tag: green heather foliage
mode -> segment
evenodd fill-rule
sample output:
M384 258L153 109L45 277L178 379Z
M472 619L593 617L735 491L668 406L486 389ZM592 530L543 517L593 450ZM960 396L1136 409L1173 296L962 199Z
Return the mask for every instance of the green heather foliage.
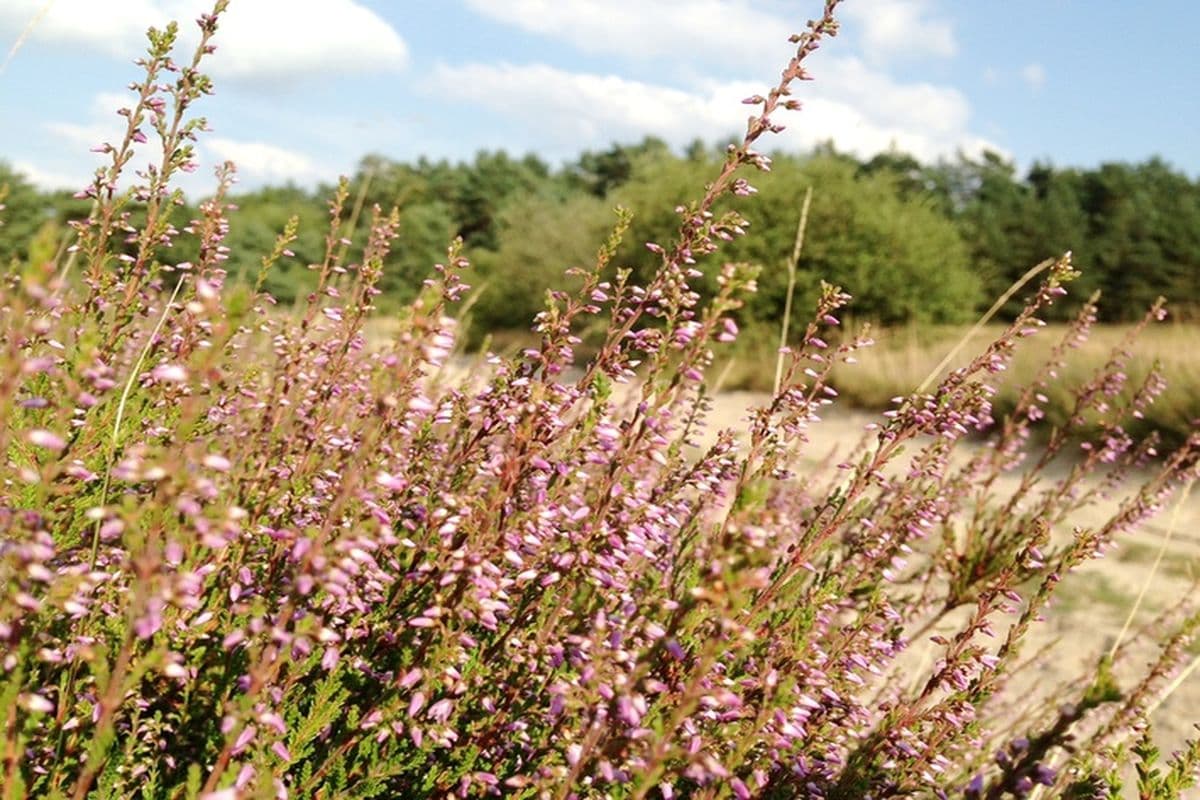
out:
M1129 378L1132 336L1072 392L1072 413L1051 425L1041 397L1096 320L1085 303L1003 416L993 407L994 381L1061 303L1078 272L1060 256L990 342L934 384L901 397L840 463L800 470L808 435L837 394L828 381L870 343L864 334L838 334L852 299L819 271L853 282L879 313L952 319L951 299L974 291L953 226L886 161L863 166L828 153L772 171L760 147L795 103L816 47L837 35L836 0L790 40L793 54L774 89L754 98L745 134L717 159L697 145L681 160L654 145L588 156L563 173L493 153L468 166L375 164L334 188L320 220L301 190L263 190L231 203L232 164L218 169L215 194L193 209L170 187L205 125L193 110L213 89L202 66L226 2L202 17L196 54L171 56L178 29L150 30L144 79L133 86L125 136L103 148L109 161L70 212L70 228L48 228L27 185L10 179L12 243L0 295L0 799L25 798L814 798L1116 796L1125 781L1149 798L1173 797L1194 782L1198 746L1161 759L1145 727L1193 655L1200 610L1186 597L1075 680L1029 694L1027 642L1063 576L1136 530L1200 473L1200 432L1168 452L1126 432L1164 390L1159 370ZM781 389L751 410L743 434L708 425L710 368L739 335L738 314L779 312L778 257L801 190L812 182L826 203L803 290L810 305L783 360ZM500 299L476 313L498 325L508 304L533 315L537 342L515 357L490 356L467 376L451 360L476 272ZM882 267L886 259L918 282L937 259L948 294L923 306ZM371 346L363 332L383 301L402 306L393 339ZM154 171L130 166L131 142L144 137L160 145ZM416 287L417 265L445 232L460 234ZM1105 494L1119 498L1107 522L1077 523ZM611 216L603 210L616 195L649 207ZM1015 495L996 488L1005 472L1022 477ZM584 330L596 341L593 358L577 357ZM1155 301L1132 332L1162 319ZM988 444L958 452L971 434Z

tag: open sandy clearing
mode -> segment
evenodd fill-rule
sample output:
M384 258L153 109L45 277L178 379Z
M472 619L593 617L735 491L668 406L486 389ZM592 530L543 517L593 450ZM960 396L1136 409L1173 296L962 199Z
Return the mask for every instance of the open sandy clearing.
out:
M1089 563L1065 579L1044 624L1022 652L1028 656L1053 643L1053 656L1043 660L1018 683L1034 698L1090 669L1117 639L1138 596L1145 591L1130 631L1137 631L1152 622L1157 615L1196 590L1194 579L1200 578L1200 492L1193 492L1184 502L1171 505L1133 534L1125 536L1106 557ZM1157 741L1167 753L1198 733L1193 726L1200 723L1200 669L1190 675L1153 715ZM801 460L814 467L827 460L830 450L843 455L858 443L868 422L880 420L876 414L833 409L809 430L811 441ZM764 401L766 396L742 391L717 395L709 420L712 431L724 427L744 429L747 409ZM1112 515L1124 493L1082 510L1070 522L1082 528L1101 524ZM1124 686L1158 651L1150 644L1136 646L1118 674L1125 678ZM959 446L964 459L980 445L967 441ZM1016 489L1018 475L1004 478L1007 490ZM1153 565L1165 543L1161 563L1149 583ZM913 642L919 658L923 643ZM1167 539L1173 516L1175 528Z

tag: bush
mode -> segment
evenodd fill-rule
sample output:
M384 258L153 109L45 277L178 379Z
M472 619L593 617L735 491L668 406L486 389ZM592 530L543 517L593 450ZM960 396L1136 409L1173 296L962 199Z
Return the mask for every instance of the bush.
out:
M803 309L817 303L822 280L860 288L855 299L855 314L885 323L918 322L960 322L970 320L984 298L981 281L972 272L957 225L936 210L928 198L903 194L897 178L889 173L860 174L856 161L820 151L807 158L775 153L770 171L755 180L756 197L741 201L753 235L730 242L725 256L761 266L757 292L747 302L743 317L775 325L782 317L787 288L786 263L792 251L797 222L806 188L815 188L795 301ZM667 159L660 157L643 159L629 182L613 194L618 202L634 211L633 241L668 241L677 222L674 210L721 165L709 159ZM637 265L639 278L648 280L656 268L653 258L630 244L621 254L623 263ZM707 295L716 289L711 276L697 284ZM742 198L724 197L718 207L727 208Z
M850 297L828 285L786 366L782 391L754 412L745 443L728 430L696 443L709 402L702 380L715 348L737 337L732 315L753 285L743 266L721 266L712 299L702 307L688 283L745 221L711 211L717 198L744 190L741 168L765 165L755 149L819 41L835 33L834 3L794 41L798 53L700 199L682 212L675 244L655 246L660 265L643 286L606 277L622 226L576 278L579 291L557 295L537 317L538 347L459 382L438 382L457 331L445 311L465 295L460 244L452 247L390 345L369 349L362 335L400 220L375 208L360 262L342 261L349 185L337 189L312 289L293 317L278 313L262 287L297 235L289 226L265 254L255 292L225 285L228 170L189 228L196 261L168 268L155 255L172 238L170 176L191 165L189 107L211 88L199 72L165 73L176 30L151 31L146 80L128 123L165 132L166 168L119 193L127 146L117 146L91 188L98 211L81 222L74 255L61 265L25 265L2 284L0 343L0 621L4 796L19 797L739 797L1025 796L1036 783L1068 797L1110 796L1131 761L1143 797L1167 797L1188 785L1200 754L1195 744L1159 770L1148 738L1132 735L1169 687L1200 619L1187 602L1160 620L1160 653L1141 677L1119 688L1109 659L1033 713L1014 716L1007 702L1022 646L1062 576L1141 522L1196 473L1197 435L1154 467L1107 524L1050 535L1096 498L1083 479L1108 464L1107 490L1149 454L1120 427L1161 389L1155 378L1127 403L1112 400L1125 381L1117 358L1078 397L1109 423L1075 470L1032 489L1045 461L1020 467L1031 483L1013 498L997 495L996 475L1018 467L1037 409L1036 384L965 467L950 458L968 432L991 427L989 383L1074 275L1064 258L996 342L929 392L908 396L832 475L795 472L808 427L830 402L825 377L867 342L825 343ZM560 377L574 362L575 329L606 318L601 349L572 383ZM131 242L115 241L122 211L140 201L145 224ZM935 660L920 666L904 651L937 627ZM225 3L200 19L202 55ZM1130 658L1129 640L1112 649L1119 665ZM1060 451L1077 432L1069 423L1058 432Z
M594 260L597 242L602 241L612 218L603 201L590 196L572 196L565 199L540 195L527 195L509 204L500 217L499 249L495 251L480 251L474 259L482 282L482 293L473 316L474 324L483 330L526 328L544 304L546 290L567 288L572 285L563 275L564 265L585 266Z

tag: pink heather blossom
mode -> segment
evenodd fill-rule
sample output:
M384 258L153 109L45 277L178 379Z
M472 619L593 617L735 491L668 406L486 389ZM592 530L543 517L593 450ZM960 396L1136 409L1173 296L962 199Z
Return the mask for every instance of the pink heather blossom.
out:
M376 476L375 480L377 484L385 488L395 491L402 491L407 488L408 484L404 479L387 472L381 471Z
M228 472L232 465L228 458L218 454L212 453L207 455L203 459L203 464L209 468L221 472Z
M43 429L36 429L28 432L27 437L28 441L35 446L46 449L59 451L66 447L66 443L62 438L51 432Z
M183 383L187 381L188 375L185 368L176 364L167 364L156 367L152 372L152 376L156 381L167 383Z
M416 684L421 678L423 671L419 668L413 668L404 674L398 682L398 686L403 689L408 688ZM410 711L410 715L415 712Z
M418 691L414 693L410 700L408 707L408 716L415 717L424 706L426 699L423 692Z
M337 664L340 657L340 650L336 647L330 646L325 649L323 655L321 662L322 668L327 671L332 670Z
M8 480L0 482L0 671L12 685L25 783L105 789L91 777L90 761L64 754L116 735L96 774L132 791L154 778L181 796L198 758L204 798L336 796L343 783L380 777L383 795L732 797L1025 794L1056 779L1050 766L1031 763L1047 731L1068 731L1089 681L1045 688L1049 702L1014 721L1008 679L1024 624L1042 619L1052 589L1077 564L1116 545L1200 471L1200 433L1154 462L1154 440L1138 441L1126 428L1164 390L1157 372L1139 383L1127 352L1103 367L1076 396L1085 423L1062 422L1047 445L1032 422L1060 409L1057 372L1084 339L1096 310L1087 305L1009 415L990 377L1011 367L1017 341L1040 329L1070 265L1065 258L990 344L919 391L896 397L860 443L823 462L812 432L869 337L837 329L850 295L822 283L781 350L786 385L757 399L734 427L722 431L706 388L757 307L753 271L724 245L749 232L731 196L755 193L742 174L807 76L803 61L834 28L822 16L796 37L780 83L747 100L757 107L706 185L676 208L677 232L648 248L658 269L628 273L603 252L595 265L572 268L513 355L484 355L469 376L438 368L454 350L470 266L454 242L387 342L371 341L372 306L391 280L400 226L384 208L359 208L364 174L339 185L329 206L329 256L316 255L294 313L278 313L229 266L294 254L289 223L264 253L230 251L231 166L193 210L163 183L163 174L196 166L187 154L201 131L190 105L208 91L208 79L154 48L136 85L143 107L126 111L135 140L147 129L166 141L169 169L124 166L114 147L88 195L97 212L71 222L79 258L64 285L55 275L20 269L0 286L12 361L0 400L14 410ZM1134 702L1097 717L1095 753L1118 752L1142 728ZM1074 513L1130 475L1142 483L1126 493L1117 517L1083 529ZM1149 696L1187 661L1181 636L1145 672L1129 697ZM199 56L209 53L218 16L202 15ZM237 309L222 302L226 280L238 280ZM418 181L429 200L452 181ZM1053 755L1069 771L1077 756L1061 747ZM143 213L158 208L158 225L141 228ZM991 436L987 445L960 447L968 436Z
M245 789L255 777L256 773L256 768L251 764L243 764L240 768L234 783L234 787L239 790Z
M287 733L286 725L282 717L278 714L274 712L265 712L259 715L259 722L271 728L281 735Z
M26 360L21 366L22 373L28 375L43 373L47 372L54 366L54 359L46 356Z
M409 402L408 406L410 410L422 414L429 414L437 410L436 404L431 403L425 396L417 394Z
M153 599L148 603L149 607L144 614L135 619L133 624L134 630L139 639L150 639L163 626L162 610L163 602L157 598Z
M20 695L20 701L21 705L31 712L43 714L50 714L54 712L56 707L55 704L40 694L32 693Z
M190 677L190 673L186 667L180 664L172 663L168 663L163 668L163 674L169 677L182 680L186 679Z
M254 739L257 732L257 728L251 724L244 727L235 740L233 747L233 753L236 755L244 751Z

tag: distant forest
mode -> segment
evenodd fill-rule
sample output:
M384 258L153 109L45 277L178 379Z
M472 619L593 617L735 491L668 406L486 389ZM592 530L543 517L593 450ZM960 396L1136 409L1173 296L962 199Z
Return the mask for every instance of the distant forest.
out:
M1098 288L1105 320L1134 320L1158 295L1166 295L1176 318L1200 319L1200 184L1157 158L1139 164L1107 163L1087 170L1036 164L1023 175L996 153L927 165L898 152L861 160L826 146L805 155L776 153L771 172L746 175L759 194L754 198L727 197L750 222L756 235L733 241L716 258L760 265L759 291L742 311L748 322L778 320L787 288L785 269L806 187L815 190L801 266L800 303L814 296L821 280L841 285L855 296L853 315L886 323L968 321L1033 264L1070 248L1083 275L1073 293L1076 304ZM724 150L698 143L677 154L660 140L648 138L638 144L587 152L557 169L534 155L516 158L503 152L481 152L470 162L429 161L399 162L380 156L364 157L350 183L351 197L366 201L350 249L362 246L372 204L400 208L401 234L381 286L380 305L386 310L412 299L454 236L463 238L480 292L471 309L478 330L524 328L542 305L547 288L570 288L564 269L589 263L615 220L615 205L633 211L634 222L615 263L647 276L655 267L655 256L644 248L646 241L669 242L678 219L671 209L695 196L716 172ZM299 218L299 239L267 279L267 288L284 304L306 295L314 276L307 266L323 259L331 187L281 186L238 193L227 240L230 274L254 280L260 260L293 214ZM9 186L0 229L0 263L50 261L69 238L68 220L86 215L90 205L66 192L42 192L0 163L0 186ZM194 208L184 204L173 221L180 228L197 215ZM180 248L168 256L178 262L195 256Z

